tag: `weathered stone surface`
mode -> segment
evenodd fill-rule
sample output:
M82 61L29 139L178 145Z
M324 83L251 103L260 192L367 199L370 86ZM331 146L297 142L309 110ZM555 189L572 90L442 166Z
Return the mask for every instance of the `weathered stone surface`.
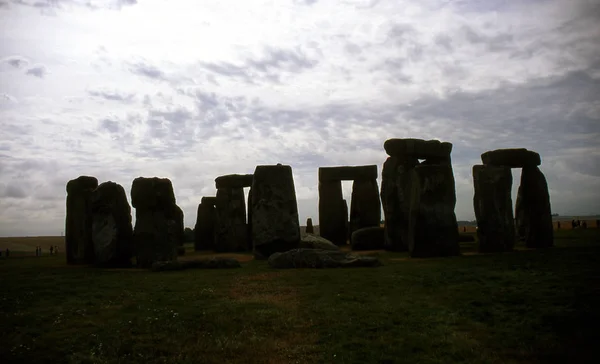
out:
M212 206L216 206L217 200L216 196L206 196L201 198L201 203Z
M541 248L553 246L553 229L551 213L551 208L547 182L543 173L536 167L524 167L522 171L520 184L517 197L516 209L517 223L517 229L520 236L525 242L526 246L530 248Z
M291 268L325 268L356 267L375 267L383 265L378 258L374 257L360 256L338 251L315 249L295 249L285 252L272 254L267 261L272 268L284 269Z
M351 236L351 240L352 250L376 250L384 248L384 243L385 229L382 227L368 227L355 230Z
M198 205L196 222L194 230L195 238L194 247L195 251L214 249L215 237L215 218L216 213L214 204L208 203L206 202L205 198L202 198L202 202Z
M247 218L246 222L247 232L247 251L253 251L252 230L252 188L250 188L248 192L247 201Z
M354 180L373 180L377 178L377 165L366 165L364 166L350 166L328 167L320 167L318 173L319 181L331 181Z
M512 188L512 175L509 167L485 165L475 165L473 169L474 191L474 209L478 227L477 232L479 243L479 251L484 253L491 252L498 252L511 251L515 243L515 233L511 194Z
M410 204L408 245L411 257L427 257L459 255L458 232L458 226L454 210L456 202L455 184L452 167L448 165L418 165L410 173L410 192L411 200Z
M296 196L292 168L287 165L262 165L255 168L252 190L252 237L255 255L267 257L276 252L286 251L297 247L300 241L300 229Z
M395 139L389 139L384 142L384 148L388 155L401 158L412 157L419 159L428 159L432 158L442 160L449 158L452 150L452 144L447 142L441 142L437 140L427 140L409 138L399 139L393 138Z
M541 158L539 154L533 151L530 151L524 148L520 148L516 149L500 149L486 152L481 155L481 158L484 165L491 165L504 166L514 168L534 167L541 165Z
M164 261L154 262L152 265L151 270L155 272L166 271L175 271L189 269L220 269L241 268L240 262L232 258L214 257L210 259L203 259L180 261Z
M253 178L253 174L229 174L231 175L226 175L215 178L215 184L217 189L224 188L238 188L251 187Z
M137 177L133 182L131 192L132 206L136 208L160 208L174 205L176 202L172 184L169 179L165 178L151 177L153 178Z
M171 217L175 225L174 227L175 231L175 237L177 240L179 246L183 246L185 240L184 229L185 231L184 224L184 215L183 211L180 207L176 205L172 205Z
M94 262L94 246L92 238L92 227L91 198L93 190L97 188L98 182L95 177L85 176L81 176L77 178L69 181L66 186L67 195L66 202L65 235L65 245L67 264L88 264Z
M417 158L409 158L389 157L384 164L382 172L381 199L384 211L385 249L392 251L408 251L408 243L410 194L410 172L418 163Z
M347 211L344 210L344 202L341 185L341 181L319 181L319 227L321 236L337 245L342 245L346 244L347 238L347 231L346 222L348 219Z
M348 236L352 236L352 233L357 230L366 227L379 227L381 220L381 207L378 184L374 178L370 180L357 180L353 182L350 211L349 224L349 231Z
M178 239L174 221L166 211L158 209L148 209L136 208L136 222L134 230L134 243L138 267L149 268L155 261L169 261L177 259Z
M94 249L95 261L96 265L116 267L127 267L131 265L131 259L133 255L133 234L131 210L123 187L115 182L109 181L101 184L93 191L91 198L92 226L92 238Z
M339 247L323 237L312 234L302 234L298 248L318 249L327 250L339 250Z
M349 239L349 235L348 235L350 227L349 220L349 211L347 201L345 198L343 201L343 214L342 214L344 218L344 240L342 245L347 245Z
M314 234L314 228L312 220L312 218L307 218L306 227L305 233L306 232L308 234Z
M217 200L215 212L215 251L220 252L233 252L246 251L248 246L248 230L246 222L246 204L244 196L243 188L221 188L217 190Z

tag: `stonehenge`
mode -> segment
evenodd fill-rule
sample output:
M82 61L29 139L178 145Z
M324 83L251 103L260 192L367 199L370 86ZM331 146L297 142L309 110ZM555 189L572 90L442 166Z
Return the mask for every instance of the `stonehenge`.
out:
M92 206L91 201L92 193L98 186L98 181L95 177L85 176L81 176L77 178L69 181L66 186L67 197L66 202L65 243L66 256L67 264L90 264L94 262L94 246L92 238L92 217L91 210Z
M313 225L312 218L307 218L306 227L305 233L306 232L308 234L314 234L314 229Z
M180 222L182 216L181 211L176 202L171 181L166 178L150 178L138 177L132 182L131 195L132 204L136 209L136 221L134 229L134 246L138 266L144 268L150 268L154 262L176 260L178 247L180 246L183 235Z
M194 230L195 237L194 246L194 251L206 250L210 250L214 249L215 243L215 220L216 218L215 213L216 197L202 197L201 202L198 206L197 213L197 217Z
M451 161L452 144L435 140L407 139L388 139L383 146L389 156L384 164L382 176L381 198L385 216L384 235L385 248L392 251L408 251L412 257L450 256L459 254L458 237L458 226L454 210L456 202L455 184Z
M364 227L379 226L381 219L380 199L377 181L377 166L372 164L367 166L323 167L319 168L319 221L320 235L338 245L345 245L353 231ZM341 180L353 180L352 196L350 206L350 216L348 216L348 206L343 198Z
M478 227L479 248L481 252L511 251L517 237L525 241L525 245L529 248L540 248L553 246L553 230L550 201L547 182L543 174L538 167L541 163L541 158L538 153L521 148L519 149L500 149L486 152L481 155L483 165L477 165L473 167L473 175L475 187L474 205ZM512 186L511 168L522 168L521 179L518 191L515 212L513 221L510 193Z
M297 247L301 239L298 211L292 169L290 165L260 165L255 168L252 186L252 231L253 251L256 258L265 259L277 252L284 252Z
M128 202L124 188L120 185L111 181L100 184L92 193L91 200L92 228L92 238L94 250L95 264L103 266L118 267L127 267L131 265L131 260L133 253L133 235L131 209Z
M253 178L252 174L241 175L237 174L232 174L215 178L215 184L217 189L215 207L215 239L214 250L218 252L232 252L247 251L250 245L249 241L250 237L248 234L251 231L246 221L246 203L243 188L252 186Z

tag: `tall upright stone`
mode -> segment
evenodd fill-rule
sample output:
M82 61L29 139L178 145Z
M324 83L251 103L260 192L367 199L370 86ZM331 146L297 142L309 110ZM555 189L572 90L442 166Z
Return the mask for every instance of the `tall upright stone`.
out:
M515 228L512 210L512 201L511 197L512 185L512 176L510 167L487 165L475 165L473 169L474 191L474 209L478 228L477 232L479 243L479 251L484 253L512 251L515 243Z
M203 197L197 209L197 217L194 231L195 233L195 239L194 248L196 251L205 250L210 250L214 249L216 212L215 211L216 197Z
M300 241L300 228L297 204L292 169L289 165L261 165L256 167L252 187L252 238L254 246L254 253L257 258L267 258L275 252L282 252L297 248Z
M409 227L408 244L411 257L427 257L460 255L459 237L457 220L455 214L456 197L455 188L455 182L451 165L440 164L438 165L420 165L414 168L411 172L410 194L411 198L409 217Z
M337 180L319 180L319 220L320 236L328 240L337 245L342 245L346 243L347 237L346 222L348 218L344 210L344 201L342 191L341 181ZM318 172L321 173L321 168Z
M379 227L381 220L381 205L379 193L379 188L376 179L355 179L353 184L350 209L349 224L349 231L348 236L352 236L352 233L357 230L368 227Z
M95 177L85 176L81 176L77 178L69 181L66 186L67 195L66 202L65 243L66 256L68 264L89 264L94 262L94 246L92 238L92 223L93 225L91 199L92 193L98 186L98 182Z
M220 252L233 252L246 251L248 244L248 230L246 222L246 209L243 188L239 187L233 188L224 187L217 190L215 210L215 251Z
M522 168L521 180L518 192L516 205L517 227L528 248L544 248L553 246L553 229L551 213L551 207L547 182L544 175L537 166L527 166Z
M133 255L133 234L131 210L124 188L120 185L112 181L108 181L101 184L93 191L91 200L92 202L92 238L94 247L95 261L97 265L112 267L127 267L131 266L131 259Z
M136 223L134 229L134 248L138 267L149 268L155 261L169 261L177 259L177 249L181 240L178 210L171 181L166 178L150 178L138 177L132 182L131 194L132 204L136 209Z
M343 211L342 215L344 218L344 235L345 233L344 240L342 244L342 245L346 245L350 239L349 233L350 229L349 215L349 211L348 204L346 199L343 199Z
M247 251L252 251L253 249L252 236L252 188L250 187L247 198Z
M314 234L314 228L312 220L312 218L307 218L306 227L305 233L306 232L308 234Z

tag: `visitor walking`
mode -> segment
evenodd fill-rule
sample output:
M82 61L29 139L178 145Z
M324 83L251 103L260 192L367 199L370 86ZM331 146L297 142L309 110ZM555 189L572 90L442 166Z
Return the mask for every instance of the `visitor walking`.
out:
M49 250L50 250L50 255L53 255L54 248L52 245Z

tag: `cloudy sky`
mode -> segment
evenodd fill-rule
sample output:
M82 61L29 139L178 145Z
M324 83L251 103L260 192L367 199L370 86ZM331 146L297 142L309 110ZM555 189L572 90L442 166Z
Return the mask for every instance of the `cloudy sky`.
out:
M457 218L474 219L471 165L480 163L480 153L496 148L523 147L542 153L542 169L549 182L553 211L560 214L600 214L600 0L405 0L201 0L0 0L0 235L59 235L64 229L66 182L82 174L120 183L129 192L133 178L140 176L169 177L173 182L178 203L184 209L186 226L193 226L200 197L215 195L214 178L229 173L252 173L256 164L289 164L293 168L301 222L310 217L317 221L317 170L319 166L378 164L380 169L386 158L382 143L388 138L412 137L453 142L453 162L457 188ZM344 183L344 194L349 200L351 183ZM514 170L514 191L521 175Z

